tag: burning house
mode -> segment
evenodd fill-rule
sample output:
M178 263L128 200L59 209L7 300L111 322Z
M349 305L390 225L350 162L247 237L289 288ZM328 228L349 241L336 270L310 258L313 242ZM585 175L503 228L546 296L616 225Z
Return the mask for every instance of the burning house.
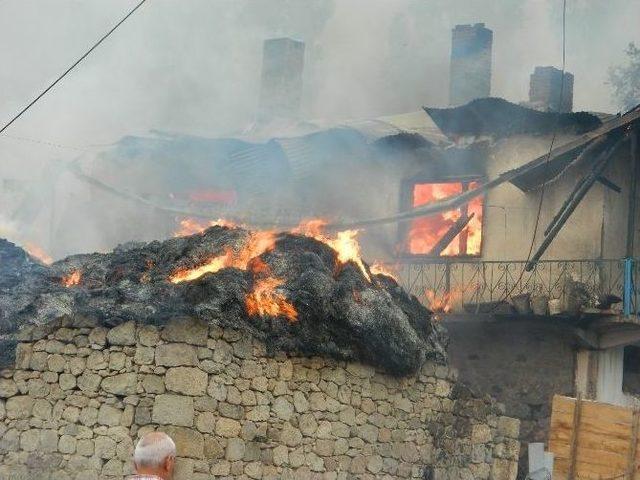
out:
M235 311L231 327L243 326L246 318L280 318L286 323L249 321L249 331L277 351L363 360L390 372L405 373L445 348L435 324L419 326L418 317L395 315L420 307L392 294L396 281L431 310L450 335L449 357L462 379L477 392L488 393L506 405L506 413L521 420L522 453L528 442L546 440L552 395L581 393L594 399L635 404L637 323L634 281L637 244L635 197L635 138L639 115L636 110L621 116L537 111L489 97L450 109L427 108L408 114L339 123L311 122L291 124L275 138L265 131L218 139L156 133L148 137L128 137L96 157L77 159L66 172L85 186L95 208L90 217L102 228L102 250L130 240L147 241L174 235L170 243L128 246L111 257L79 256L55 264L54 271L66 291L78 285L110 291L102 282L144 280L138 289L75 298L70 311L100 313L113 325L125 320L163 321L154 312L201 317L208 322L225 310ZM344 306L325 329L305 295L326 296L327 281L297 276L303 272L281 252L299 252L302 264L310 260L309 249L325 263L321 271L352 272L331 289L348 297L327 297L326 305ZM368 290L370 281L382 296L401 303L383 315L383 324L371 323L371 338L356 326L362 300L379 315L383 301ZM241 244L254 242L252 234L226 233L235 222L252 228L291 232L293 236L271 237L247 257ZM70 240L64 248L82 250L63 216L54 228L54 238ZM303 233L339 253L332 259L315 247L295 239ZM148 295L167 299L149 310ZM128 298L123 307L106 298ZM45 313L52 307L47 301L39 306ZM63 211L76 218L73 205ZM404 339L386 346L388 338Z
M490 393L507 406L507 413L522 420L521 442L546 440L552 394L584 393L592 398L626 404L635 403L637 326L634 278L637 243L635 196L635 138L638 122L637 110L620 117L583 113L539 112L498 99L482 99L451 109L428 108L410 114L342 124L302 123L280 137L213 139L160 135L149 138L126 138L114 148L73 173L90 184L95 199L111 203L114 197L148 222L147 239L200 232L221 217L256 226L290 230L307 218L321 218L328 232L347 231L352 240L357 234L364 257L377 261L367 273L384 270L435 312L451 334L450 356L462 379L479 392ZM145 193L131 171L149 172L148 163L154 163L154 176L145 176ZM112 229L111 243L130 239L130 233ZM108 226L108 210L103 211L103 223ZM122 164L136 166L123 172Z

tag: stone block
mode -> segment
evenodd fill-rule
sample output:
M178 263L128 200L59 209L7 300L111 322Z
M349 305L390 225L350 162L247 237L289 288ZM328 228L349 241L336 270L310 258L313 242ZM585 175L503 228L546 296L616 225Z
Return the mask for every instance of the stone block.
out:
M163 394L156 396L153 407L152 416L152 422L167 425L172 425L190 427L193 425L194 417L194 409L193 398L189 397L170 394Z
M9 419L21 419L28 418L31 414L35 400L28 396L13 396L6 401L6 414Z
M177 456L182 457L186 457L198 459L202 458L204 454L204 438L202 434L190 428L169 426L165 426L158 429L168 434L175 441L177 452Z
M142 379L142 384L143 390L147 393L157 394L160 393L165 393L165 385L164 380L162 376L154 375L145 375Z
M246 448L245 443L242 439L238 438L230 438L227 442L227 446L225 452L225 459L232 462L241 460L244 456Z
M517 461L512 461L504 459L494 459L494 460L491 466L490 476L490 480L515 480L517 475L518 465Z
M177 343L159 345L156 349L155 356L155 361L156 365L161 366L173 367L178 366L195 366L198 364L197 351L195 347L190 345Z
M509 438L516 439L519 437L520 421L516 419L508 417L502 416L498 418L498 434Z
M179 342L202 346L207 346L208 331L208 327L207 323L201 320L192 318L177 318L170 321L163 329L160 335L163 340L170 342Z
M236 437L240 434L241 430L241 424L236 420L228 418L220 417L216 422L215 433L220 436L228 438Z
M117 326L108 331L107 336L107 340L110 345L118 345L122 346L129 345L133 345L136 343L135 338L135 323L132 321L130 321Z
M107 377L102 380L101 386L102 390L115 395L122 396L132 395L136 393L137 383L137 375L134 373L123 373L111 377Z
M106 404L102 404L98 412L98 418L97 420L99 424L109 426L116 426L120 424L123 412L119 409Z
M116 442L112 438L105 436L96 436L94 443L94 454L98 457L104 459L109 459L115 456L116 452Z
M141 325L138 330L138 339L140 344L144 346L151 347L155 347L159 343L160 339L160 335L157 327L152 325Z
M204 395L207 389L208 375L198 368L182 367L175 367L167 370L165 377L166 390L187 395L197 396Z
M0 378L0 398L8 398L13 396L18 393L18 387L13 379L8 379Z

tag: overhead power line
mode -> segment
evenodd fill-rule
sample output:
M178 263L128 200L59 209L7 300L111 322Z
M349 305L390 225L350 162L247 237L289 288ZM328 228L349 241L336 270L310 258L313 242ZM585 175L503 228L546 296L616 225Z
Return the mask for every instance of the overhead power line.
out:
M491 312L495 311L501 303L508 299L515 291L524 277L525 273L529 268L533 269L531 260L539 226L547 182L546 176L542 183L532 237L526 261L522 270L519 275L517 281L513 285L496 304ZM566 61L566 12L567 0L563 0L562 9L562 57L561 82L559 100L560 109L564 101L564 96ZM549 148L544 165L546 169L550 161L557 137L560 115L557 115Z
M135 7L104 35L88 50L62 74L53 82L47 87L33 100L18 113L7 123L0 129L0 135L17 120L64 78L68 74L87 57L105 40L119 27L141 7L147 0L141 0Z

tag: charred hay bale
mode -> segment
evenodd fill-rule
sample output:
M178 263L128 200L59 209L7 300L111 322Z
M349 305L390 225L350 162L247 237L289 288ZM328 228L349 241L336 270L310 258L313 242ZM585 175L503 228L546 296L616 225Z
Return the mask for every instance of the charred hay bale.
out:
M10 258L0 269L8 270L13 280L5 282L0 290L1 335L9 336L29 324L44 324L62 316L78 314L96 319L105 326L114 326L127 321L162 324L179 317L196 317L211 324L247 330L264 341L270 353L281 351L306 355L324 355L343 360L359 360L382 368L397 376L417 371L426 359L446 362L446 337L440 327L432 321L431 314L416 298L408 294L392 279L383 275L372 275L362 263L340 260L337 253L326 243L306 236L265 232L250 232L241 228L212 227L201 234L158 242L122 246L107 254L75 255L48 267L34 264L22 250L6 242L0 244L0 258Z

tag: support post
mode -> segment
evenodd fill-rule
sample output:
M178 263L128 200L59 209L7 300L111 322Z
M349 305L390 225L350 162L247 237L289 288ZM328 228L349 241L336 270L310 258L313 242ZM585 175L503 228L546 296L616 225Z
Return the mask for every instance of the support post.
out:
M624 315L631 315L633 310L633 294L634 290L633 285L633 258L628 257L624 259L624 281L623 304L623 311Z
M630 180L631 180L629 193L628 204L627 240L626 245L626 256L630 258L634 255L635 220L636 216L637 177L638 149L638 133L636 132L631 136L630 147Z

